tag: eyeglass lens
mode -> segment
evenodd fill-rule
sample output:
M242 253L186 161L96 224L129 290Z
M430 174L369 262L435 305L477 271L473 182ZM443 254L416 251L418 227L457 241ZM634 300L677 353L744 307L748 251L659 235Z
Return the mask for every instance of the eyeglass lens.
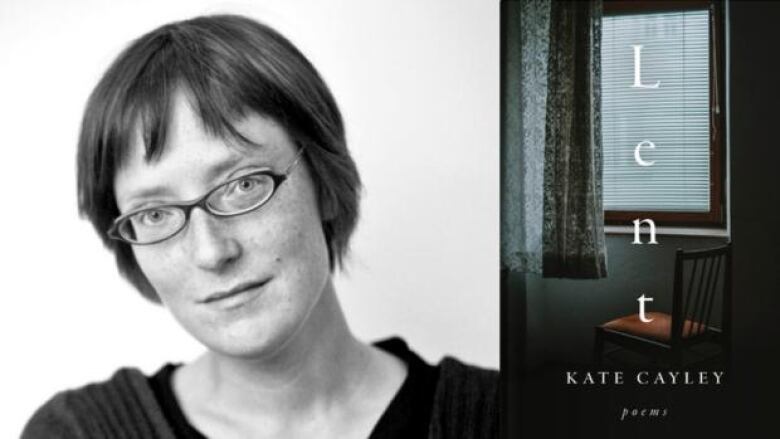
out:
M214 214L224 216L236 215L248 212L259 207L267 201L274 192L275 184L274 180L269 174L255 173L222 184L210 192L205 202L207 209ZM157 242L167 238L175 234L184 227L187 221L187 215L183 207L172 205L170 206L161 206L145 209L127 217L118 225L117 232L125 239L138 244Z

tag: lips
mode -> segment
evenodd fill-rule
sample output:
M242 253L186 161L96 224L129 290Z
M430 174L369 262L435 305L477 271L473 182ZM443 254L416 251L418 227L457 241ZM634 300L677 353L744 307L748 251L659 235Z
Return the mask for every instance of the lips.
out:
M199 301L201 303L206 304L215 302L233 297L258 287L265 285L271 279L264 279L257 281L252 281L241 283L234 287L228 290L216 292Z

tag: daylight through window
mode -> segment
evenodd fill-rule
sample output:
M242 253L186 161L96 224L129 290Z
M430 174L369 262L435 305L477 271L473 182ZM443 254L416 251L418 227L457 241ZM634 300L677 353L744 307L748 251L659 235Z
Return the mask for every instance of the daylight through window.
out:
M711 223L720 221L720 159L713 156L719 149L715 108L718 103L712 94L716 92L717 70L712 68L712 42L710 9L605 15L602 26L602 96L603 192L607 220L617 220L623 224L641 214L663 223Z

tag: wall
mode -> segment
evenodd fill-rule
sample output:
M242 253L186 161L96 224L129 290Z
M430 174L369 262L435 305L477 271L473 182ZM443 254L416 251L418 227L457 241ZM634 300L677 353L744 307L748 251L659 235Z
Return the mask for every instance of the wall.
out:
M775 401L780 390L777 372L780 355L780 326L777 313L780 308L780 242L777 231L780 220L780 171L780 149L777 145L780 93L777 25L780 21L780 4L773 2L735 2L730 3L731 33L731 92L730 117L732 161L732 235L734 242L734 390L734 422L739 424L743 437L759 437L777 428L777 404L768 401Z

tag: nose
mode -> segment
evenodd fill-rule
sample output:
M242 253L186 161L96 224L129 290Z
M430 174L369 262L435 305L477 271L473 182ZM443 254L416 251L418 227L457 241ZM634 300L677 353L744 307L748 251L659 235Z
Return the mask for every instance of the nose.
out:
M199 208L195 208L191 213L187 231L190 244L190 253L196 265L202 269L215 272L223 271L240 257L242 250L238 241L224 228L225 224L220 224L220 219L213 216Z

